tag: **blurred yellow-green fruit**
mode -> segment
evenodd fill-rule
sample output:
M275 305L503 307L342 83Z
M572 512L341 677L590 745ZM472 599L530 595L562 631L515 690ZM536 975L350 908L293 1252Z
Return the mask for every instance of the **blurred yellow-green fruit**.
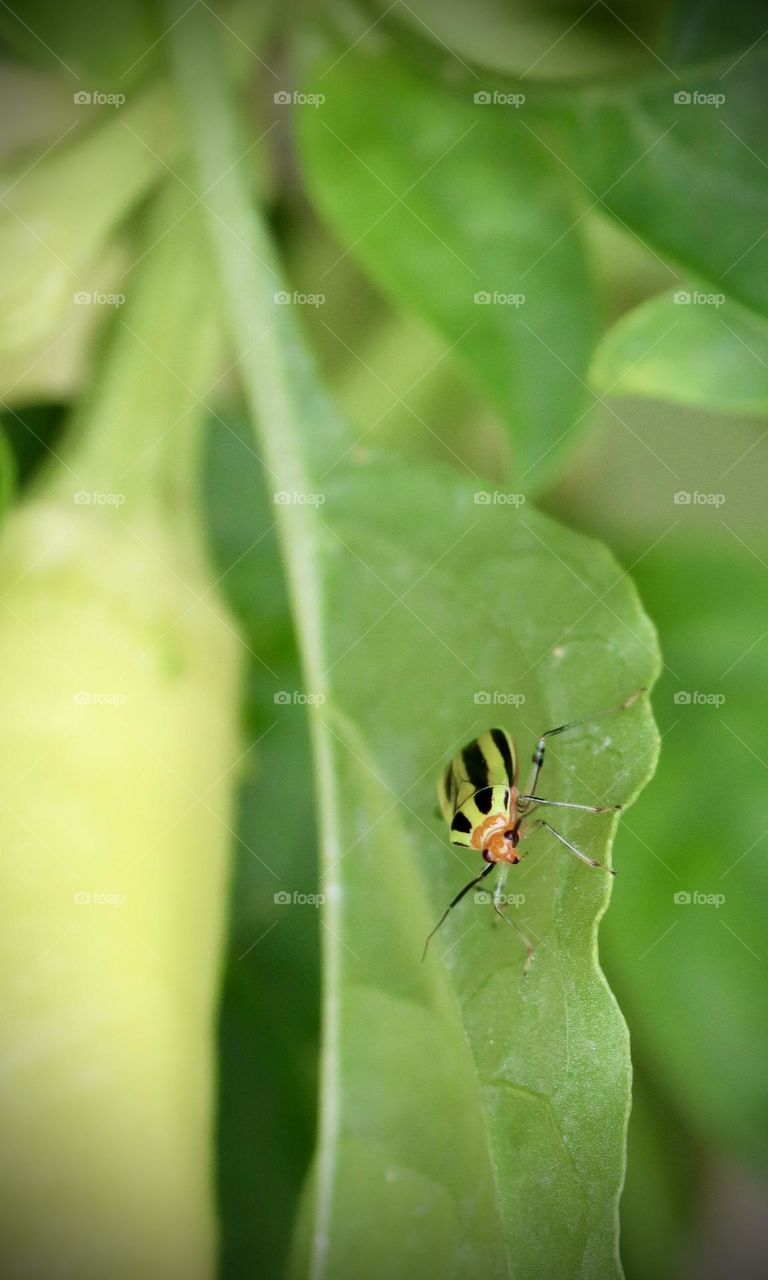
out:
M230 838L231 771L239 753L236 719L239 649L237 637L194 557L181 556L170 533L148 518L131 526L117 495L82 493L35 500L12 515L0 540L0 721L3 725L0 814L3 867L0 900L0 997L4 1006L0 1108L0 1227L5 1275L194 1280L212 1274L215 1247L211 1189L213 1022Z

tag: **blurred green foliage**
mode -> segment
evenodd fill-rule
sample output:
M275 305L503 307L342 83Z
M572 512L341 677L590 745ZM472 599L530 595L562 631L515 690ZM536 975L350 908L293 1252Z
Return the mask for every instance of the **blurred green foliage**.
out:
M573 235L574 205L552 159L529 130L523 114L512 125L497 108L401 68L395 58L352 51L342 58L339 46L330 45L312 66L322 68L337 62L330 72L309 74L307 82L328 96L322 110L304 110L301 119L302 152L312 193L343 243L350 244L370 275L394 301L424 317L438 331L479 390L487 396L507 425L511 440L503 467L528 491L539 488L568 439L567 427L585 415L587 363L594 339L596 299L579 232ZM392 144L392 115L408 122L395 148Z
M685 289L656 296L628 312L606 335L596 350L591 370L591 383L603 394L643 396L727 412L763 415L768 407L768 324L760 318L732 305L721 318L718 310L726 303L725 295L694 289Z

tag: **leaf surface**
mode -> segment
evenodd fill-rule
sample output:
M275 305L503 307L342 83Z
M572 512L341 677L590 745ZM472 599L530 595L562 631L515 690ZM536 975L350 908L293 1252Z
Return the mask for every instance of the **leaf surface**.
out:
M423 316L439 334L476 389L494 406L507 428L514 472L527 487L542 484L588 404L585 377L595 326L594 292L573 210L559 177L558 167L529 131L522 106L474 100L477 83L457 95L386 58L355 50L328 71L316 70L316 86L327 98L320 108L301 110L299 134L312 195L341 241L341 255L351 252L394 304ZM328 292L334 285L330 271L322 285ZM401 125L393 130L393 103ZM440 423L428 424L439 435Z
M768 411L768 323L730 303L724 294L705 293L695 289L685 289L652 298L621 317L597 346L591 370L591 381L599 393L641 396L699 406L705 409L759 415Z

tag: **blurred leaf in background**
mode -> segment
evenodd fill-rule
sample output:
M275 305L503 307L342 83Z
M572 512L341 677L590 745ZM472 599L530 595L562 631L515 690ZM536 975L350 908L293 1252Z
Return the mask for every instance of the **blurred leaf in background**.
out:
M730 303L724 312L726 295L689 288L658 296L627 313L605 336L595 352L590 378L597 391L619 396L634 395L695 405L704 409L762 415L768 411L768 323Z
M635 1044L654 1080L688 1125L711 1144L768 1171L768 1115L763 1066L768 1050L768 997L764 980L766 865L760 845L768 836L763 804L766 768L761 742L753 736L763 690L761 645L765 634L765 566L725 547L689 556L659 549L638 572L641 587L663 629L667 666L655 699L664 743L664 762L647 806L640 806L623 830L619 863L623 880L605 930L610 970L635 1029Z
M462 100L439 84L425 80L379 52L355 50L343 56L331 45L314 65L307 83L327 97L321 109L302 112L301 142L311 192L338 235L386 293L433 324L477 388L488 397L506 423L513 474L528 488L540 486L570 429L584 416L586 367L593 339L595 304L580 236L570 234L575 212L551 160L512 104L499 109L479 80ZM393 119L400 117L406 127L394 134Z
M768 250L764 236L764 213L768 183L768 144L764 127L764 92L768 53L760 44L736 60L728 54L719 64L662 72L636 83L609 83L591 86L549 106L541 101L542 117L554 124L559 136L558 150L594 199L656 252L685 269L704 291L720 290L764 317L768 312Z
M169 104L160 90L143 93L122 108L122 115L101 119L100 107L83 103L80 111L90 115L70 125L64 136L38 166L22 160L7 178L0 220L0 248L6 264L1 295L0 346L4 352L33 347L36 341L47 337L46 356L54 331L73 327L91 308L99 306L98 283L92 276L108 236L163 172L163 163L173 152L173 126Z
M115 0L110 4L108 37L103 24L104 8L99 0L71 0L65 7L52 0L25 0L22 14L5 5L0 17L0 34L21 56L50 70L64 72L73 92L98 90L105 92L123 91L151 68L153 50L162 34L152 0Z
M269 499L246 419L232 414L211 420L206 468L208 519L212 549L221 573L220 586L238 618L250 655L245 711L246 754L241 762L241 789L230 906L230 931L219 1024L220 1074L218 1093L218 1190L222 1222L221 1271L223 1277L283 1273L288 1255L298 1197L314 1144L320 985L319 912L312 904L292 906L294 892L308 897L319 892L313 782L305 706L297 701L302 685ZM284 692L289 701L275 701Z
M13 499L17 478L17 468L15 454L4 427L0 424L0 520L3 518Z

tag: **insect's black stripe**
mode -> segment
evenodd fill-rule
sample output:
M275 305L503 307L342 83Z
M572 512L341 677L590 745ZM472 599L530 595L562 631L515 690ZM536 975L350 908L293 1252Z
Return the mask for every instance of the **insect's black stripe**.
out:
M468 818L464 813L460 812L455 815L451 824L451 830L461 832L468 834L472 831L472 824Z
M510 781L513 781L514 771L514 763L508 740L505 734L500 730L495 728L491 730L491 737L503 760L507 776Z
M457 782L454 775L452 766L448 765L443 778L443 787L448 803L451 808L455 807L458 791Z
M462 759L468 780L476 791L489 785L489 774L487 761L477 742L472 742L462 752Z
M493 803L493 787L486 787L474 793L473 799L474 803L479 811L484 814L489 814Z

